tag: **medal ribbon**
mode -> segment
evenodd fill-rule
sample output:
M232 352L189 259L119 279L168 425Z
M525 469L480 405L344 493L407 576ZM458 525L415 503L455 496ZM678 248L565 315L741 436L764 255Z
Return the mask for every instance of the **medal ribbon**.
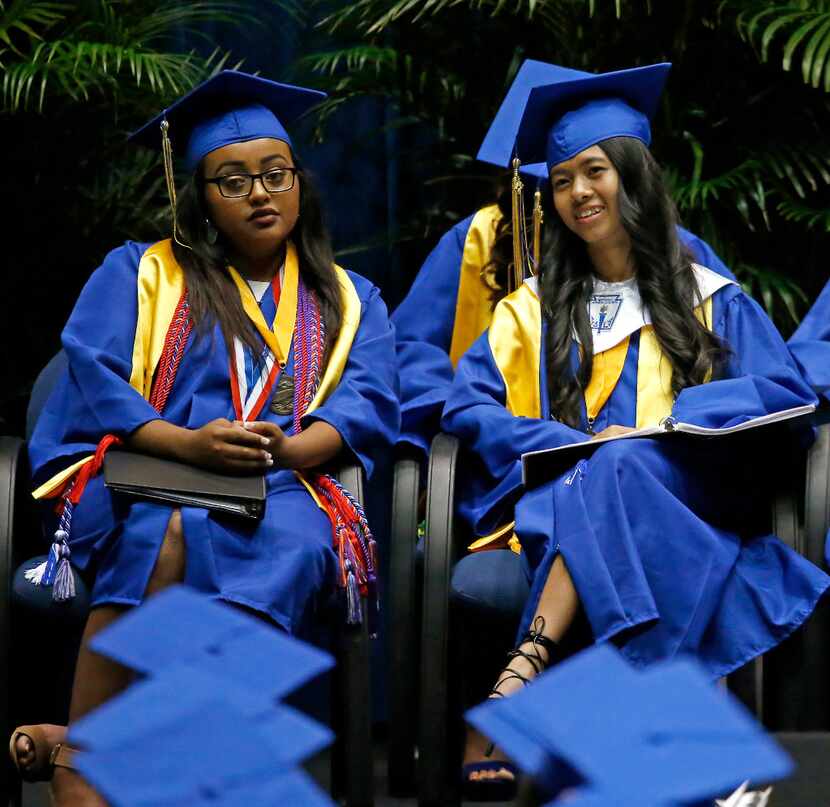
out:
M260 374L250 389L246 371L246 345L238 338L234 339L233 354L230 358L230 377L231 393L236 419L245 422L255 420L267 403L280 372L286 363L296 321L298 270L297 254L291 241L287 244L282 283L278 272L272 282L272 291L276 308L273 327L269 326L255 297L248 284L232 266L228 269L240 294L244 309L266 344L260 359L261 367Z

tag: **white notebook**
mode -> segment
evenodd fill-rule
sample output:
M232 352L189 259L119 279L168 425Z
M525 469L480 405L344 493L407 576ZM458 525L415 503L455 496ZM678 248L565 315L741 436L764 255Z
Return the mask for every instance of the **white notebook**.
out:
M580 460L591 455L596 448L606 442L649 437L660 437L672 434L683 434L711 438L737 434L748 430L788 421L788 427L797 426L796 419L809 420L816 408L812 403L753 418L737 425L723 428L709 428L678 421L671 417L664 418L658 425L642 428L617 436L600 438L522 454L522 480L525 488L533 488L558 476Z

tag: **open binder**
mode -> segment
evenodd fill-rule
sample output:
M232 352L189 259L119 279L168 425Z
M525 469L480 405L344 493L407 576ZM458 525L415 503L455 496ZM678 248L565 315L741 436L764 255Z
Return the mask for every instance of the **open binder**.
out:
M678 421L672 417L666 417L657 425L638 429L619 436L600 438L522 454L522 482L528 490L552 480L572 467L580 460L591 456L596 449L606 442L634 439L646 437L657 438L680 434L694 437L711 438L728 437L762 427L780 427L792 429L799 428L811 423L816 406L809 404L753 418L737 425L723 428L708 428Z
M106 486L114 491L150 500L175 505L201 507L254 520L261 519L265 508L265 483L263 475L249 476L229 476L194 467L180 462L132 452L112 449L104 457L104 478Z

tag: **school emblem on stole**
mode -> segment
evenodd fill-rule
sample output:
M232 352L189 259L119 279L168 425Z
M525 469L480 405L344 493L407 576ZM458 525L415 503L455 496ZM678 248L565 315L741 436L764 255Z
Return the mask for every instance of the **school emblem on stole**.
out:
M593 331L597 333L611 330L621 307L623 298L620 294L593 294L590 300L589 309L590 324Z

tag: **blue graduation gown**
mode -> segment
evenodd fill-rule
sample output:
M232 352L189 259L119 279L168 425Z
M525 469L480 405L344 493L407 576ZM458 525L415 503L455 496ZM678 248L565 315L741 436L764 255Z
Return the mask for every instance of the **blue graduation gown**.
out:
M198 508L182 507L183 528L186 545L186 583L209 594L266 614L288 631L296 631L317 595L335 583L337 566L330 523L292 471L275 467L266 472L267 500L263 520L251 523ZM138 264L148 245L130 242L110 253L85 286L61 337L69 365L46 404L29 445L34 478L39 482L93 450L102 436L110 432L123 437L159 415L129 383L136 326ZM110 494L100 475L90 482L73 514L70 539L73 564L95 571L92 604L140 604L172 513L171 507ZM305 419L329 422L369 475L378 452L393 443L397 434L398 414L393 332L377 289L362 277L348 273L360 300L360 321L343 374L331 395ZM234 419L227 349L218 325L199 338L191 331L163 418L180 427L197 428L216 418ZM275 415L266 405L259 417L290 432L291 415ZM267 312L268 291L261 306L273 320L273 296ZM293 376L293 347L284 371Z
M396 332L396 346L401 388L401 429L398 442L414 445L427 453L432 438L438 431L440 417L454 374L454 363L450 358L450 349L458 319L474 316L467 301L459 301L459 289L462 263L475 216L470 216L454 226L444 235L425 261L408 294L391 316ZM707 243L683 228L677 230L683 243L691 250L695 261L730 279L734 276ZM488 301L493 292L480 282L476 291ZM482 326L464 349L483 331ZM481 270L490 257L483 256Z
M694 654L713 678L725 675L782 640L805 620L830 583L822 571L754 524L769 510L757 464L773 465L761 445L736 456L735 443L687 440L675 437L612 442L599 447L594 454L552 482L526 492L521 485L520 454L587 439L585 410L578 430L550 419L543 358L539 365L540 417L515 417L508 409L504 367L498 367L489 334L483 335L461 360L443 415L443 429L458 436L476 459L463 493L460 514L482 535L514 517L532 587L519 635L528 627L555 557L563 555L597 643L614 639L632 663L641 665L680 654ZM671 412L678 420L713 427L732 425L760 415L811 402L815 399L800 377L778 333L757 304L731 283L712 297L713 329L733 351L720 379L682 391ZM619 379L595 421L596 432L612 424L635 426L641 332L632 334Z
M788 342L788 346L804 377L814 390L826 403L830 397L830 282L824 288L812 307Z

